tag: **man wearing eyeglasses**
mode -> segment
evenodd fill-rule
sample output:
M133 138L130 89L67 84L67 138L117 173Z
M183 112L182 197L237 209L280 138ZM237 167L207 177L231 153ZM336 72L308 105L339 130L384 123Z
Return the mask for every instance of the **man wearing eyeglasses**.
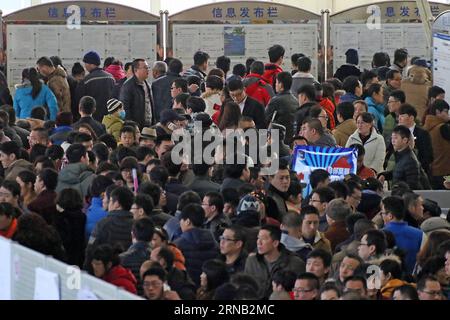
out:
M370 230L365 233L361 239L358 249L358 255L366 262L373 261L381 257L384 253L386 249L386 240L385 236L383 232L379 230Z
M442 300L443 298L441 288L441 286L439 282L436 277L429 275L427 275L423 277L417 282L417 287L418 295L420 300Z
M226 228L223 233L220 237L220 259L226 263L227 269L230 276L238 272L243 272L245 267L245 263L247 259L247 254L244 248L245 242L245 232L243 228L239 226L235 225Z
M120 100L123 103L126 114L126 120L132 120L138 123L139 127L149 126L155 124L154 107L154 102L151 87L148 81L149 73L149 67L147 61L140 58L134 60L132 64L133 73L134 73L133 77L126 81L122 87L120 93Z
M306 272L301 274L297 277L293 290L295 300L317 300L319 297L320 282L316 275L310 272Z
M218 192L208 192L204 197L202 203L202 207L205 213L205 220L203 224L203 228L211 231L217 242L224 227L232 224L229 218L223 214L224 201L222 195Z

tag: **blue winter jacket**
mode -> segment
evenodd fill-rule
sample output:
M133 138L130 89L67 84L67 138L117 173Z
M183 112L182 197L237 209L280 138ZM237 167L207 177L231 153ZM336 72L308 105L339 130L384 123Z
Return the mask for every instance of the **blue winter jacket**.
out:
M183 233L174 243L182 252L185 258L186 263L185 264L187 271L192 280L199 286L200 282L200 275L202 272L202 266L205 261L216 258L219 253L219 248L217 243L214 238L212 233L208 230L197 228L193 228Z
M421 247L422 243L423 232L419 229L410 226L404 221L399 222L391 221L385 227L386 230L391 231L394 235L396 242L396 246L405 252L405 262L408 274L411 274L414 268L416 261L416 256L419 251Z
M368 106L368 112L372 114L374 116L378 131L382 133L383 129L385 121L385 117L384 112L385 108L384 104L376 104L372 97L367 97L365 100Z
M348 102L352 103L357 100L360 100L361 98L351 93L347 93L343 95L340 98L339 102Z
M47 106L50 113L49 118L51 120L55 120L58 112L58 106L56 98L52 91L51 91L47 85L43 84L40 91L38 95L33 99L31 95L32 89L30 82L24 80L24 83L16 86L16 89L13 101L13 106L16 113L17 118L22 119L28 118L31 116L31 112L34 107L41 106Z
M86 229L86 239L90 239L89 238L92 232L98 221L102 219L107 216L107 212L103 209L102 204L102 199L99 197L93 197L91 201L91 205L89 207L87 212Z

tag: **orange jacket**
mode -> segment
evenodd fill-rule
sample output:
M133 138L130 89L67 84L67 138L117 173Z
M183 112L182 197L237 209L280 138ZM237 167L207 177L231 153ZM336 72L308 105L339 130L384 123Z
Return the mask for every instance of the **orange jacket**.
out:
M15 218L14 217L10 225L7 230L4 231L0 230L0 236L4 237L8 239L11 239L15 233L17 229L17 219Z

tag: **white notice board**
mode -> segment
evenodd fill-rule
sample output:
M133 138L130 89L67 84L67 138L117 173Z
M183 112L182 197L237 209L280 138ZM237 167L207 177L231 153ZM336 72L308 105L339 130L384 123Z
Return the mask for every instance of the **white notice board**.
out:
M290 56L294 53L302 53L311 58L313 62L312 69L312 74L317 77L317 56L319 36L319 21L311 21L306 24L276 24L266 25L262 24L252 25L239 24L233 25L211 25L177 24L173 24L173 48L174 56L182 61L185 69L190 67L193 63L193 56L196 51L201 50L207 52L210 56L209 64L213 67L217 57L224 55L230 57L232 66L237 63L241 63L245 64L246 59L251 57L264 62L268 62L268 48L275 44L282 45L285 49L285 56L283 68L287 70L291 68Z
M447 92L450 92L450 36L442 34L436 33L433 36L433 84L442 88ZM446 101L450 104L450 95L446 93Z
M84 54L91 50L97 51L103 59L109 56L113 56L125 63L137 58L145 58L150 63L156 60L157 32L156 25L82 25L80 30L70 30L64 25L7 25L8 78L8 83L10 90L14 91L14 85L20 83L22 69L26 67L34 67L37 60L42 56L58 55L69 72L74 62L81 62Z
M389 54L392 64L393 62L395 49L404 48L408 49L410 57L416 56L427 59L431 59L431 54L430 45L426 39L425 32L421 23L401 23L381 24L381 29L369 30L365 24L359 24L331 23L331 45L333 46L334 72L346 61L345 53L349 48L358 49L360 64L361 69L371 69L371 63L374 53L379 52L385 52Z

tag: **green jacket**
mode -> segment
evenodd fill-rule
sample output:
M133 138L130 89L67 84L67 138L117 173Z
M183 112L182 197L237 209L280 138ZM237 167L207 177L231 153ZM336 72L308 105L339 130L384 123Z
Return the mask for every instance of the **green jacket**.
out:
M113 135L117 142L118 141L120 140L120 130L122 129L124 121L117 116L112 114L109 114L104 116L102 122L105 126L106 130L107 133Z

